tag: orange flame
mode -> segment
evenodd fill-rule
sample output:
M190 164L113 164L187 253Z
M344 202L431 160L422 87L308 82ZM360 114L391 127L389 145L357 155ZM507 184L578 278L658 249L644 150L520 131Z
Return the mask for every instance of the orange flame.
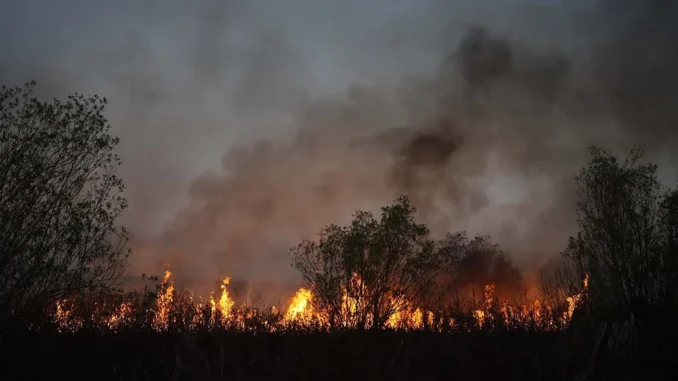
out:
M157 308L153 323L153 328L157 330L167 330L169 323L169 317L170 309L174 294L174 285L168 281L172 274L168 269L165 273L158 296L156 304Z
M222 281L220 288L221 288L221 295L218 301L215 300L213 291L210 295L210 300L211 324L213 325L218 322L225 323L233 317L232 314L235 303L231 298L227 288L230 283L231 277L225 277Z
M66 305L68 301L64 299L56 302L56 309L54 317L54 320L57 325L58 332L74 332L82 328L83 324L82 320L78 318L72 316L72 312Z
M119 305L112 315L106 320L106 324L110 330L115 331L126 324L128 318L132 312L132 307L130 302L124 302L120 305Z
M313 295L311 291L302 287L295 294L291 301L284 318L288 322L309 322L314 318L314 313L312 303Z
M184 322L190 330L203 326L206 321L209 327L216 328L223 324L230 324L239 329L249 329L250 325L261 323L258 327L266 329L272 332L276 330L276 320L285 326L293 323L311 326L329 326L319 311L315 310L313 305L314 295L312 289L301 287L288 302L288 306L279 320L274 319L280 313L274 305L271 309L272 321L261 321L268 318L252 307L237 307L228 290L230 277L225 277L220 284L221 294L217 300L213 291L207 306L209 316L203 315L205 305L200 301L195 302L192 296L181 301L187 301L187 305L179 304L175 299L175 289L171 280L172 272L166 271L164 275L153 311L152 327L159 331L167 330L171 320L176 316L177 322L183 321L180 312L193 314ZM477 327L493 327L495 322L503 325L508 328L518 328L522 326L532 326L538 329L552 330L567 326L576 308L580 305L589 285L588 273L583 280L583 290L579 293L565 298L566 309L561 316L553 316L553 307L536 298L521 305L512 305L497 298L495 286L491 283L485 286L483 299L479 307L470 311ZM416 307L411 301L390 297L388 303L392 312L384 326L394 329L416 330L426 327L430 329L442 329L444 320L441 315L437 320L433 312ZM365 298L369 293L358 274L353 274L342 293L341 316L346 327L355 327L358 323L358 312L364 313ZM107 316L98 307L91 317L94 326L107 328L114 332L131 323L131 318L135 315L133 304L125 300ZM84 321L76 316L67 305L67 300L58 300L56 304L53 320L60 332L76 331L83 327ZM359 316L369 328L373 323L373 316L369 313ZM452 318L447 318L450 327L458 323Z

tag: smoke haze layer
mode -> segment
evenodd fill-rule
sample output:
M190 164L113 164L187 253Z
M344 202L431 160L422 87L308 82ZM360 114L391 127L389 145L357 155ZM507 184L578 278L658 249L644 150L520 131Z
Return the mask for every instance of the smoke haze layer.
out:
M121 138L122 174L127 184L130 209L123 221L135 235L131 272L158 272L167 262L185 279L217 280L224 275L255 281L296 282L300 278L289 265L288 249L330 223L347 223L357 208L376 211L402 193L409 195L436 236L456 230L490 234L522 269L533 270L562 250L575 228L573 176L587 160L587 147L593 143L620 155L637 143L675 179L678 66L678 7L673 1L460 1L345 1L230 1L160 2L148 0L91 3L72 1L63 7L31 0L13 6L0 17L3 35L12 37L0 57L1 83L16 84L36 78L43 96L61 96L74 91L104 95L111 101L108 117Z

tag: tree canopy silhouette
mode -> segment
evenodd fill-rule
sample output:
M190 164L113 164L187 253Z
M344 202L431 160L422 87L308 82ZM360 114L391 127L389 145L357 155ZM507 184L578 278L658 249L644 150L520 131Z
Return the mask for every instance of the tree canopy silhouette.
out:
M96 96L86 97L80 94L71 95L64 101L55 99L50 102L41 102L33 94L35 82L31 82L22 88L3 86L0 90L0 319L39 311L54 300L85 290L109 287L121 274L129 252L126 248L127 231L116 224L116 219L128 204L122 195L123 183L115 174L120 161L113 151L119 140L109 134L110 127L102 113L107 99Z
M640 164L644 152L638 149L633 149L627 159L621 162L609 153L594 147L591 151L592 159L576 178L579 198L577 207L580 230L570 241L564 255L577 283L588 273L590 278L590 301L596 310L619 316L630 313L639 314L649 305L668 304L675 305L678 300L677 273L678 204L676 191L664 188L657 177L657 166L652 164Z
M316 308L323 313L332 325L345 325L363 328L384 326L391 315L406 309L411 301L420 300L433 289L435 275L441 268L441 257L438 252L436 242L429 238L429 231L425 225L416 223L414 219L415 207L402 195L394 204L382 208L381 218L377 221L371 213L363 211L356 212L352 224L342 227L332 224L321 230L318 243L307 240L291 250L294 265L311 286L316 297L314 301Z

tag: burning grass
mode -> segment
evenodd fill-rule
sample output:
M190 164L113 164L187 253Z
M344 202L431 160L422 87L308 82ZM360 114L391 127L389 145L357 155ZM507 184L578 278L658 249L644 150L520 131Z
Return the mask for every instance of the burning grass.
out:
M504 331L508 330L557 331L567 327L586 290L588 280L584 280L584 290L580 293L546 303L537 298L524 297L511 300L499 300L494 285L486 285L482 301L467 300L454 306L444 306L436 310L424 309L409 301L394 301L393 313L382 327L373 326L370 314L358 311L362 302L344 292L342 299L341 324L333 326L325 313L317 308L312 290L308 288L300 288L284 307L256 308L252 306L236 304L229 292L230 277L223 278L219 295L212 292L207 300L185 291L178 291L172 281L172 273L167 271L156 292L135 292L113 295L91 295L74 299L59 300L49 317L59 332L76 332L86 328L102 331L117 332L128 329L141 330L189 332L231 330L247 332L280 332L289 330L320 331L335 329L349 329L361 326L406 331L465 332L477 330ZM361 325L359 319L366 319L367 325Z
M58 301L49 317L55 330L44 327L0 331L0 356L12 365L0 370L1 379L41 379L53 374L68 374L76 379L96 378L113 380L160 379L220 380L225 379L311 379L410 380L465 379L568 380L585 375L602 379L635 379L642 364L658 364L664 373L671 371L666 362L652 352L644 353L636 365L626 362L620 365L619 356L613 353L595 356L595 329L589 325L574 324L577 308L585 298L586 287L581 293L566 297L557 305L533 298L502 300L492 285L487 285L480 301L433 311L415 307L413 303L393 314L383 329L352 329L350 318L344 326L330 327L321 311L316 310L312 290L300 288L285 307L258 308L237 304L230 295L228 277L222 281L221 290L204 299L176 288L168 271L155 293L146 291L104 296L99 295ZM19 368L19 358L35 358L35 367ZM348 316L361 301L344 298ZM595 358L596 368L589 368Z

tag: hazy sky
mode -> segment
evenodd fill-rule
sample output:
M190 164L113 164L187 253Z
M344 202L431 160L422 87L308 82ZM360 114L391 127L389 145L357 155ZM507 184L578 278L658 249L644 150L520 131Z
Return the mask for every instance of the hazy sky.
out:
M618 7L594 6L592 1L309 0L98 0L15 0L0 4L0 83L17 85L34 78L41 96L62 96L71 92L95 93L109 98L108 118L122 141L119 148L130 208L122 221L145 246L133 258L142 270L170 260L191 274L229 272L245 277L292 276L285 250L324 224L345 220L356 207L376 208L404 190L425 204L425 219L441 230L461 228L491 233L520 259L549 256L561 249L573 223L570 179L585 159L586 145L605 141L608 149L622 152L635 142L656 148L656 156L672 165L674 133L667 127L674 119L676 77L673 69L675 36L672 20L676 7L665 1L620 1ZM379 149L354 149L355 138L400 127L425 128L454 120L452 131L462 142L439 166L401 165L382 136L377 139ZM463 44L472 26L482 26L491 36L480 40L486 51L471 68L486 67L482 85L471 81ZM505 45L511 57L505 68L492 66L499 62ZM410 182L401 183L393 173L404 169ZM642 61L633 49L650 57Z
M490 22L508 29L521 12L505 5L525 3L520 1L447 1L377 0L373 1L259 0L242 1L112 0L93 1L79 0L24 0L5 2L0 13L0 27L4 47L0 53L0 73L4 83L18 84L31 79L37 80L42 94L60 96L74 91L104 95L110 100L109 119L122 139L120 152L125 162L124 172L132 208L126 222L138 234L148 234L161 228L161 222L172 216L185 194L188 181L204 171L218 168L222 154L234 140L294 126L281 121L292 117L295 100L343 91L350 85L398 80L404 73L432 72L462 31L472 22ZM556 1L535 2L552 6ZM515 24L513 31L525 29Z

